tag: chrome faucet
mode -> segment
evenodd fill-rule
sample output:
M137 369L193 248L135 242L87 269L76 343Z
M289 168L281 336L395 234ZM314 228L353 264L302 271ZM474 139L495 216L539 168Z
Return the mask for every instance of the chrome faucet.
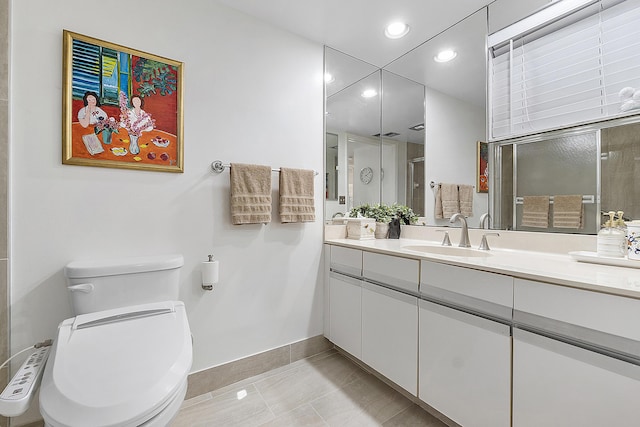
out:
M481 215L480 220L480 227L481 229L490 228L491 217L489 213L485 213ZM486 224L489 227L485 227Z
M338 217L344 217L344 214L341 212L335 212L337 213L333 214L332 219L334 219Z
M468 228L466 220L463 215L459 213L456 213L450 217L450 223L455 223L456 220L460 220L461 224L461 236L460 240L459 247L471 247L468 232Z

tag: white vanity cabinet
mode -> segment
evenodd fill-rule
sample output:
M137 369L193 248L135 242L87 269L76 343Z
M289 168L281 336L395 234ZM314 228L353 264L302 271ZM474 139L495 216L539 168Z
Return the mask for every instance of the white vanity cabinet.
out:
M419 281L419 261L410 259L365 252L363 256L363 274L365 278L362 289L362 361L413 395L417 397L418 317L418 303L417 292ZM413 295L395 290L412 291Z
M534 426L638 426L639 420L637 397L640 390L640 300L530 281L516 279L514 292L513 371L513 427Z
M357 358L362 358L362 326L361 322L362 290L362 282L360 278L362 270L362 251L333 245L330 249L329 296L329 339L335 344Z
M511 409L511 333L510 321L513 292L513 281L511 277L426 261L422 261L420 291L423 298L419 304L419 398L460 425L496 427L510 425Z

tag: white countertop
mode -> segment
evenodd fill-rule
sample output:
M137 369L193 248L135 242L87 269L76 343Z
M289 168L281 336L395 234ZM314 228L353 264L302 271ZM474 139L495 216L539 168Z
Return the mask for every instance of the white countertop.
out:
M425 253L402 249L406 246L420 245L440 246L439 242L403 238L397 239L356 240L350 239L326 239L325 243L385 254L432 261L490 272L509 275L515 277L617 295L640 299L640 269L578 262L569 255L508 249L491 249L488 257L475 257L453 256Z

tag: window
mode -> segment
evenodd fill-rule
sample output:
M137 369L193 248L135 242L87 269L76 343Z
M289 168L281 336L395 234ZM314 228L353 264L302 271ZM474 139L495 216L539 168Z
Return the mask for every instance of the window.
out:
M73 68L72 72L73 86L73 98L82 98L87 91L95 92L100 96L102 104L113 105L118 105L118 94L120 90L129 93L130 79L130 56L125 53L73 39Z
M640 113L640 11L640 0L601 0L585 5L583 1L571 11L542 23L538 22L527 28L521 24L525 21L535 22L535 15L489 37L489 59L490 125L492 140L528 134L611 118L622 115ZM560 0L541 12L549 13L549 9L576 2ZM522 32L513 35L515 27Z

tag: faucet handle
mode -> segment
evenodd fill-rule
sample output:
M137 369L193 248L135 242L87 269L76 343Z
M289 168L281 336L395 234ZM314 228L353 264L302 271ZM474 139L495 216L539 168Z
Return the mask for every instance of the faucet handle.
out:
M481 243L478 249L481 250L490 250L486 237L489 236L499 236L499 233L495 232L491 233L485 233L482 238Z
M444 233L444 237L442 242L441 245L444 246L452 246L452 245L450 241L448 230L439 229L434 231L438 232L442 232Z

